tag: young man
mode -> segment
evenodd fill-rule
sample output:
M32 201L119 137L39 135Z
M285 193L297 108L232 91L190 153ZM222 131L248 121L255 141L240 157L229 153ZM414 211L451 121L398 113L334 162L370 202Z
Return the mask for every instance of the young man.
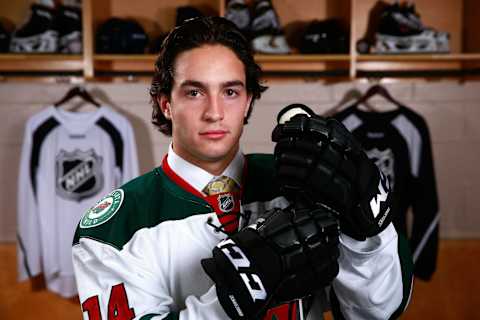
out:
M270 155L243 155L239 147L239 140L255 101L265 89L259 83L260 70L253 60L247 41L233 24L225 19L216 17L190 20L173 30L165 40L158 59L152 84L153 122L163 134L172 135L172 142L161 166L113 191L85 213L78 227L73 246L73 258L84 319L320 319L330 304L336 319L384 319L397 317L406 307L411 287L411 259L390 222L388 183L366 157L347 131L337 123L315 116L308 108L298 107L284 111L272 135L276 142L275 159Z

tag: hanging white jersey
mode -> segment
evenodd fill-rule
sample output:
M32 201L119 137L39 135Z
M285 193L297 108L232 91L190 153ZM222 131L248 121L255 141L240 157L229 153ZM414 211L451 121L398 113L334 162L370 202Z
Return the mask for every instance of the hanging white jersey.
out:
M17 253L19 278L20 282L43 272L48 289L65 297L70 297L77 294L71 258L71 245L77 224L85 210L102 195L138 175L138 163L133 131L128 119L104 105L93 112L69 112L51 106L31 117L26 124L21 159L18 185L17 240Z

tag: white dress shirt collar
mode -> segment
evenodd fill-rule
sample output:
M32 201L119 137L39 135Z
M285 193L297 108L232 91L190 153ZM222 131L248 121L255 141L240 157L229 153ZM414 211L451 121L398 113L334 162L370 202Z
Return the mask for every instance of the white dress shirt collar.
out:
M172 144L170 144L168 152L167 161L169 166L174 172L198 191L201 192L203 189L215 176L201 168L187 161L176 154L173 150ZM227 176L233 179L240 187L241 185L244 163L245 159L240 149L231 162L223 172L218 176Z

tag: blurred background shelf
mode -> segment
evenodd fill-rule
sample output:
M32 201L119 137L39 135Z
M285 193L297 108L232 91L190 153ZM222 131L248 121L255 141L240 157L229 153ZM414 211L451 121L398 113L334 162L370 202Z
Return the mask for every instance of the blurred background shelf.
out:
M154 67L154 63L156 59L156 55L150 54L138 54L133 55L111 54L95 54L93 57L94 63L94 67L95 71L104 72L130 72L134 73L143 72L149 72L153 73Z
M15 72L30 71L34 72L45 71L57 71L61 72L76 71L82 71L84 67L83 55L72 55L50 54L0 54L0 74L3 72Z
M413 54L391 55L368 54L362 55L358 55L356 58L356 66L358 71L416 71L427 70L434 71L471 69L480 66L480 53L458 53L456 54Z
M297 46L295 38L301 25L313 20L337 19L350 33L349 52L344 54L321 54L307 55L303 54L275 55L259 54L255 56L256 60L267 73L273 73L288 77L302 76L302 74L316 74L321 77L338 74L347 74L346 80L360 78L373 72L378 74L395 77L397 72L406 72L414 76L424 76L422 72L429 72L432 77L441 77L450 73L460 77L465 73L475 75L480 67L480 35L477 31L480 26L480 2L473 0L437 0L433 6L431 0L415 0L415 5L424 25L450 33L450 54L407 54L397 55L357 54L356 49L356 42L363 38L368 31L370 14L378 0L301 0L291 1L271 0L290 43ZM80 72L84 79L91 80L105 74L153 74L156 55L152 53L141 55L109 55L95 53L95 34L102 22L111 17L132 18L139 22L149 36L153 39L175 26L176 7L188 5L198 8L206 15L225 15L225 0L139 0L133 3L127 0L109 0L103 1L83 0L82 5L83 39L83 55L48 55L0 54L0 76L14 72L56 73ZM11 25L21 25L33 0L19 0L0 3L0 12L2 23L6 18Z
M310 55L293 54L285 55L273 55L257 54L255 57L256 62L261 66L264 71L269 72L321 72L334 69L349 69L350 57L348 54L343 55L318 55L320 54Z

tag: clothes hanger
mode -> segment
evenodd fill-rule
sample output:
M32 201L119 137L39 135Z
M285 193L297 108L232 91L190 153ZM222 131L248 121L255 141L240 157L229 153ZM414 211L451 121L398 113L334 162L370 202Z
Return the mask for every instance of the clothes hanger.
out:
M328 109L323 113L322 112L322 116L327 117L331 117L342 110L342 108L346 106L350 106L352 102L356 101L361 98L362 94L357 88L351 88L344 94L342 98L337 104L332 107Z
M381 85L377 84L376 84L372 86L371 86L362 97L359 98L355 104L358 106L362 104L372 111L374 111L378 112L378 110L375 110L370 104L366 103L371 97L375 95L379 95L386 99L386 100L390 102L397 107L402 107L403 104L402 104L392 97L391 95L386 88Z
M60 106L74 97L78 96L82 98L85 101L97 107L100 107L100 103L97 102L84 87L78 86L73 86L65 95L65 96L55 103L54 104L55 108Z

